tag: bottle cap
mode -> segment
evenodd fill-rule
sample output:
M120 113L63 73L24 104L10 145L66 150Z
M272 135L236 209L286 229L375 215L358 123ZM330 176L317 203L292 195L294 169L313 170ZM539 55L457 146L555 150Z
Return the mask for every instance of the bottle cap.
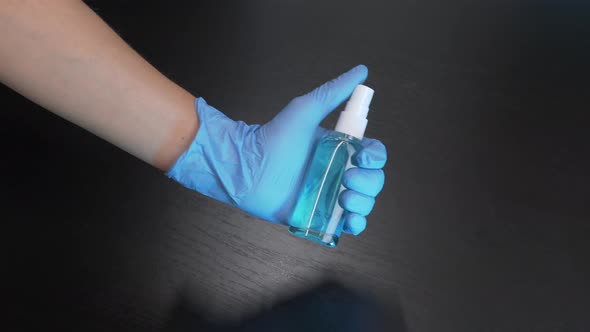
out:
M374 92L374 90L364 85L357 85L345 108L341 113L335 128L336 131L353 136L359 139L363 138L367 123L367 116L369 109L369 105L372 99Z

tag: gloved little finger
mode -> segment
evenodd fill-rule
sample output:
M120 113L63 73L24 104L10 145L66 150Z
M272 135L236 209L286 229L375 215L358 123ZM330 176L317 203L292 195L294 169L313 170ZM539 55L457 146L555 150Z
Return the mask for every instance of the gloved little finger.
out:
M359 235L366 228L367 222L365 217L355 213L347 212L345 215L344 219L343 232L355 235Z

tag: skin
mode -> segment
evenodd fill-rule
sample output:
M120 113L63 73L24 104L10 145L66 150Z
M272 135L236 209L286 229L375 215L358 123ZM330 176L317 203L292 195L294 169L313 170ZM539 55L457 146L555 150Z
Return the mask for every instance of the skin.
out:
M81 1L69 0L0 0L0 81L29 99L71 122L80 126L161 170L167 171L188 147L198 131L199 123L195 110L194 96L164 76L127 45L111 28Z

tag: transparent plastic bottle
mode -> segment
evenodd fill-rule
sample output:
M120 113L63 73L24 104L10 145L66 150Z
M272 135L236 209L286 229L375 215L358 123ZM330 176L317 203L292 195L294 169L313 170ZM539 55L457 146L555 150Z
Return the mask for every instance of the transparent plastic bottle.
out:
M338 132L334 132L322 138L318 144L313 158L309 166L302 190L292 215L289 231L294 234L323 244L329 247L335 247L341 235L344 215L344 211L338 202L338 196L344 188L341 183L345 170L351 167L351 158L361 147L359 139L349 135Z
M358 85L355 90L345 109L341 114L335 130L321 139L317 145L303 182L301 192L289 221L290 225L289 230L292 234L320 243L328 247L336 247L340 237L346 212L339 204L338 199L340 192L345 189L341 182L345 171L353 166L351 161L354 156L361 148L361 140L364 134L367 122L366 118L370 101L373 95L373 90L363 85Z

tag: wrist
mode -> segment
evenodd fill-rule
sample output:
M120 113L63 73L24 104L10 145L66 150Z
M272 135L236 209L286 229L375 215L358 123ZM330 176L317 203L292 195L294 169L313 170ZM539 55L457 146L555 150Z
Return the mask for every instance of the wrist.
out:
M199 119L196 110L196 102L195 97L189 94L191 96L184 98L181 106L174 116L174 120L168 129L168 135L160 147L154 158L153 165L159 169L165 172L169 171L174 165L181 155L188 149L195 138L200 126Z

